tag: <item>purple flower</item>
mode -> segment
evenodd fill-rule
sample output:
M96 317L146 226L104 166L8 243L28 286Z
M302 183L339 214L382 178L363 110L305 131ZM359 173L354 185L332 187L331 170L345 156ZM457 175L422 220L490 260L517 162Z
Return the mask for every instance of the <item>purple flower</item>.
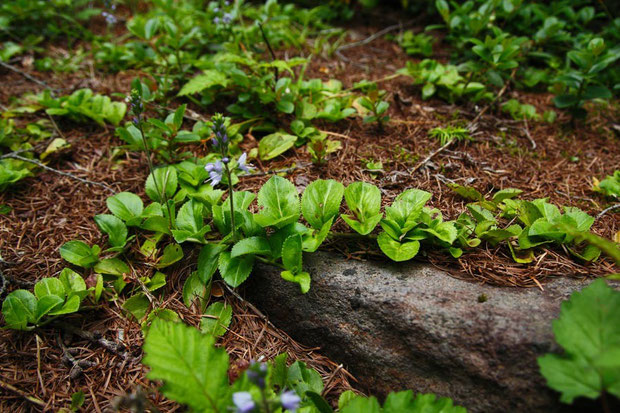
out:
M233 16L232 13L224 13L223 17L222 18L222 22L225 24L229 24L232 20Z
M237 408L236 411L238 413L247 413L251 412L255 409L256 405L252 398L252 395L248 392L237 392L233 394L233 402Z
M205 165L205 169L209 174L210 177L208 181L210 185L215 186L221 182L223 174L223 163L219 160L213 163L209 163Z
M220 150L222 154L227 154L227 147L229 139L227 134L227 130L225 125L224 118L221 114L217 114L212 118L213 124L212 129L214 136L212 142L215 147Z
M290 412L295 412L299 405L301 401L300 397L293 391L286 391L280 395L280 400L283 408L292 411Z
M114 25L118 20L114 15L105 11L104 10L101 14L105 19L108 25Z
M267 365L264 363L256 362L252 361L250 366L246 373L249 380L256 385L262 389L265 388L267 372Z
M220 18L219 17L215 17L213 20L213 21L215 25L219 25L220 21Z
M251 164L246 163L247 157L247 153L244 152L239 158L238 161L238 168L243 171L247 173L249 173L253 168Z

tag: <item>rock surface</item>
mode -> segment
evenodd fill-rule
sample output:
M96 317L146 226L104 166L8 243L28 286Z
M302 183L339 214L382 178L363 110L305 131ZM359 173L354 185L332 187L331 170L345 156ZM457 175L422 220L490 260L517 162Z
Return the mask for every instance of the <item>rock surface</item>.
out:
M328 253L316 253L305 257L305 266L312 276L312 285L309 294L301 295L296 284L282 281L277 268L262 266L256 269L246 290L247 298L268 314L275 324L306 345L320 346L323 353L344 364L368 389L384 394L390 391L410 388L417 392L430 392L450 397L473 412L553 412L570 410L558 402L558 394L548 389L539 373L536 358L549 351L559 351L553 340L551 321L558 316L560 303L588 283L568 278L560 278L545 285L544 292L539 289L498 288L458 280L431 266L417 263L395 264L349 261Z

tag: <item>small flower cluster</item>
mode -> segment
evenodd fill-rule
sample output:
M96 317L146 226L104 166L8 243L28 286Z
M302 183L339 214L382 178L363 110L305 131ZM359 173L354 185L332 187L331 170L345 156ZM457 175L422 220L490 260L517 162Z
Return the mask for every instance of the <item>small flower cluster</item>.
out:
M117 23L118 21L117 17L112 13L106 11L102 11L101 15L104 17L108 25L113 25ZM108 9L112 11L116 10L116 4L111 1L112 0L105 0L104 2L104 6Z
M261 402L256 402L250 392L237 392L233 394L233 402L236 408L235 413L246 413L263 411L270 411L269 404L280 405L282 409L294 412L298 409L301 401L300 397L293 391L284 391L276 400L267 400L265 396L266 379L268 372L266 363L252 362L246 373L248 379L260 389L263 394L263 398ZM261 406L266 409L260 409Z
M140 122L142 114L144 111L144 106L142 102L142 98L138 90L132 88L131 94L125 98L125 102L127 103L129 108L129 112L133 115L132 122L137 126Z
M217 7L213 10L217 15L214 17L213 22L216 26L222 24L227 25L231 23L233 19L233 13L229 12L225 12L218 7ZM224 5L225 6L229 6L230 2L225 0Z
M222 180L224 173L227 171L230 160L228 155L229 143L229 139L223 116L221 114L217 114L212 118L213 124L212 129L214 136L212 139L212 143L215 149L222 155L222 159L212 163L205 164L205 169L209 174L209 178L208 182L213 186L219 184ZM252 170L252 165L247 163L247 153L243 153L237 160L236 168L241 171L248 173Z

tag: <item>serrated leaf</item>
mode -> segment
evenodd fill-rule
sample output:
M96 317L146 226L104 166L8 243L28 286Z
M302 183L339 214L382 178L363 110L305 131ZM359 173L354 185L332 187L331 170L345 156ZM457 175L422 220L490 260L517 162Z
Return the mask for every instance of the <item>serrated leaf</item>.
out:
M218 267L221 275L225 282L232 287L237 287L247 279L252 270L254 262L254 255L248 255L236 258L232 258L230 252L222 252L219 256L219 265Z
M262 237L255 236L247 238L241 240L234 245L231 252L231 257L234 258L241 256L250 254L263 255L267 256L271 255L271 249L269 244L266 238Z
M219 254L227 249L227 245L209 243L202 248L198 258L197 271L200 280L206 285L210 281L218 266L219 260Z
M618 361L605 357L610 351L620 356L620 324L616 318L620 311L620 293L609 287L605 281L598 279L581 291L573 293L570 299L562 303L560 317L553 322L553 329L557 343L565 349L564 357L548 354L538 359L540 368L550 387L562 393L561 401L568 403L581 396L595 398L605 391L620 397L620 369Z
M145 356L143 360L151 369L147 376L152 380L162 380L165 384L161 390L165 396L180 403L189 405L193 410L203 412L226 412L231 404L231 388L228 382L228 356L224 349L214 347L214 338L208 335L204 335L196 329L183 324L156 319L150 327L145 340L144 348Z
M196 76L183 86L181 90L178 94L178 96L185 96L195 94L214 86L219 86L226 87L228 84L228 79L223 72L215 70L205 70L203 74Z
M300 214L300 208L299 197L296 188L291 182L284 178L274 175L263 185L258 194L258 204L261 209L259 213L254 216L257 223L263 227L272 226L279 228L298 221Z

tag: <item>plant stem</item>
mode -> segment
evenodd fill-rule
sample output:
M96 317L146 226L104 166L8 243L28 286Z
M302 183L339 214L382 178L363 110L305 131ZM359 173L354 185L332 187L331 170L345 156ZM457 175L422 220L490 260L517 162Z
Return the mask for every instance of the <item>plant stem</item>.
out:
M234 201L233 188L230 169L228 163L225 164L226 175L227 175L230 204L231 222L233 237L233 241L236 241L236 230L234 208Z

